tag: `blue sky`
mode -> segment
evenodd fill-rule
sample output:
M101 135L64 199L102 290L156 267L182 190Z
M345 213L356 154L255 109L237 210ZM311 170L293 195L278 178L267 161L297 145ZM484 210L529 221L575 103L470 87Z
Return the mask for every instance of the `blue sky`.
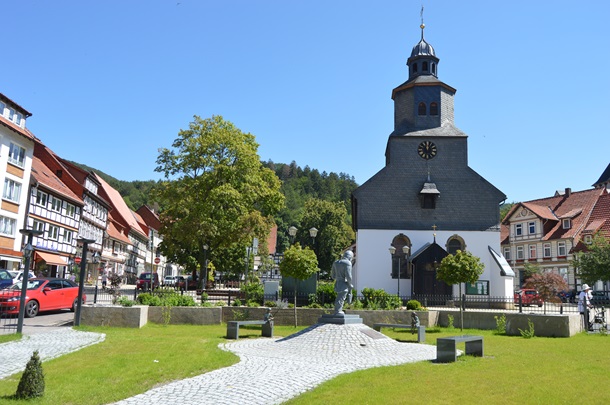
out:
M592 1L467 1L368 1L352 0L262 1L134 0L42 1L22 0L3 2L2 34L4 46L0 91L32 113L26 126L59 156L95 167L121 180L145 180L161 178L154 170L159 147L170 147L180 129L187 128L195 114L205 118L218 114L257 138L261 160L308 165L321 171L349 173L360 185L383 167L386 141L393 128L392 89L408 79L406 60L420 37L420 7L424 3L425 36L440 58L438 78L456 89L455 124L469 136L469 166L505 193L509 202L542 198L570 186L574 190L589 189L610 162L607 120L610 114L610 1Z

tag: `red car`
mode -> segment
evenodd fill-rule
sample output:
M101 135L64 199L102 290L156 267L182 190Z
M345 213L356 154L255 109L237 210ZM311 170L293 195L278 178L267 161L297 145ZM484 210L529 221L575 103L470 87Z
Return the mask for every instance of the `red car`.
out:
M537 290L533 289L522 289L515 292L514 295L514 302L517 306L519 303L519 297L521 294L521 304L524 306L536 305L540 307L543 305L544 300L539 294Z
M77 284L69 280L61 278L34 278L28 280L25 309L25 317L31 318L36 316L41 311L45 311L65 309L75 310L78 298L78 292L79 288ZM20 299L21 295L22 283L18 282L8 289L0 290L0 312L7 314L19 314ZM87 297L83 293L82 302L84 303Z

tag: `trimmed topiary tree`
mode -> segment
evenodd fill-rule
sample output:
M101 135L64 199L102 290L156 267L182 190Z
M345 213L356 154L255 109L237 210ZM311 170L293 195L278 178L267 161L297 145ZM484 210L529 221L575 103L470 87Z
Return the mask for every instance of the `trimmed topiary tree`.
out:
M44 377L41 360L40 360L38 351L36 350L28 362L19 383L15 397L19 399L28 399L43 396L45 387Z

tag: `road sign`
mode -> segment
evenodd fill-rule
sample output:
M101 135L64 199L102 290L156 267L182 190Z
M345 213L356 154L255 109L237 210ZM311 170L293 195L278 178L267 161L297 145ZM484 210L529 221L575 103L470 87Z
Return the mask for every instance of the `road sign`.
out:
M158 257L157 257L154 259L154 263L157 264L161 263L160 262L160 258Z
M76 264L80 264L81 262L81 257L75 257L74 261L75 261Z

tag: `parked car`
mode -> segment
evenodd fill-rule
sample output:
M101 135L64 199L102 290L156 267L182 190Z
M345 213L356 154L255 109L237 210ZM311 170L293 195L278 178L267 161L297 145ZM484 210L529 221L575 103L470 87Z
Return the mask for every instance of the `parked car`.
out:
M519 305L519 298L521 295L521 304L524 306L537 305L540 307L542 306L544 301L536 289L522 289L514 292L514 300L515 304Z
M175 286L176 282L176 277L174 276L165 276L163 280L163 285L166 286Z
M23 271L21 270L17 271L9 271L11 274L13 278L13 284L14 284L22 280L23 276ZM27 278L35 278L35 274L31 271L29 271L29 277Z
M179 276L178 275L179 279L177 282L177 286L180 290L184 290L186 285L187 290L196 290L198 287L198 282L194 280L192 276L189 276L185 278L184 276Z
M9 271L4 269L0 269L0 289L4 289L9 287L12 286L13 282L13 278Z
M25 304L25 316L29 318L35 317L39 312L44 311L67 309L74 311L78 301L78 285L70 280L59 278L35 278L27 280L27 294ZM3 313L10 314L19 314L20 301L22 286L22 282L18 282L8 289L0 291L0 309ZM83 293L82 302L83 304L87 296Z
M155 273L146 272L141 274L140 275L136 283L136 289L150 289L151 285L151 278L153 278L152 274L154 274L154 277L152 284L153 289L155 288L159 288L160 284L158 275L155 271Z

